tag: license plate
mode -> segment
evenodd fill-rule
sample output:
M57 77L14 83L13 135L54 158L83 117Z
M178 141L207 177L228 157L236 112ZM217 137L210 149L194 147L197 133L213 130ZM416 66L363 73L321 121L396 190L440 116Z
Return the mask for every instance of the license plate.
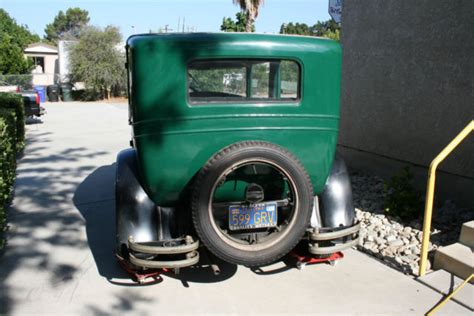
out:
M235 205L229 207L229 230L242 230L260 228L273 227L277 225L277 203L258 203L260 204L246 205Z

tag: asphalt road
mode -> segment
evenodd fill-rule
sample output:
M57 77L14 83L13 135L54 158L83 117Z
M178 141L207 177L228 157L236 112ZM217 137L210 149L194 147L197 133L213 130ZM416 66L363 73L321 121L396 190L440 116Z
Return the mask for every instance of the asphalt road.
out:
M325 264L310 266L300 271L281 262L258 271L229 264L221 264L222 275L214 276L208 266L202 266L182 270L180 276L165 274L159 284L147 286L132 286L113 257L114 229L114 192L115 158L117 153L128 146L130 131L127 121L126 105L97 103L50 103L45 105L48 112L44 119L28 126L26 151L19 161L14 201L9 213L10 228L7 247L0 259L0 313L15 314L114 314L128 312L141 315L182 313L189 314L307 314L330 313L359 314L424 314L440 300L442 296L412 279L355 250L346 251L344 259L335 267ZM471 314L468 310L452 301L442 308L443 314Z

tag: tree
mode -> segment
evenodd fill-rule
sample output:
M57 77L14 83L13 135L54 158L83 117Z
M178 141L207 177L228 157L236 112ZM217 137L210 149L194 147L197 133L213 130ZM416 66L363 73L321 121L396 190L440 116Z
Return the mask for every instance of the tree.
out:
M39 36L30 32L27 26L19 25L9 15L5 10L0 9L0 74L26 74L30 72L33 66L31 60L24 57L23 50L29 44L40 41Z
M26 25L18 25L14 19L10 17L8 13L4 10L0 8L0 36L7 34L11 36L12 44L18 46L23 49L29 44L40 41L40 37L38 35L31 33L31 32Z
M307 24L303 23L296 23L294 24L291 22L287 24L282 24L281 28L280 29L280 34L288 34L307 35L313 35L312 30Z
M45 30L46 35L45 40L52 43L57 44L58 41L63 39L70 40L79 38L80 33L83 28L88 24L89 20L88 11L77 8L70 8L64 13L61 9L54 19L53 23L47 24Z
M331 18L330 20L321 22L322 21L318 21L312 28L312 31L316 37L317 36L328 37L329 34L333 34L337 32L340 32L340 25L333 20Z
M280 30L280 34L291 34L304 35L324 37L332 39L338 41L340 40L340 31L341 29L339 24L332 20L326 21L319 21L314 25L310 27L304 23L297 23L293 24L292 22L286 24L282 24Z
M336 31L327 30L322 36L339 42L340 40L340 30L334 30Z
M11 36L4 34L0 37L0 74L26 74L30 72L32 68L32 63L31 59L25 58L23 52L22 48L14 44Z
M242 11L245 12L246 16L246 29L245 27L246 32L253 32L254 30L254 24L255 20L258 16L259 11L259 7L264 4L264 0L233 0L233 3L239 5Z
M228 17L224 17L220 29L225 32L246 32L246 17L245 13L241 12L237 12L239 13L236 13L236 21L235 21ZM252 24L252 32L254 32L255 28Z
M85 82L86 88L105 97L109 98L111 91L119 86L124 87L126 76L124 67L125 57L117 48L121 41L121 35L117 27L112 26L108 26L103 30L97 27L89 27L84 29L77 43L71 47L70 52L70 78L72 82Z

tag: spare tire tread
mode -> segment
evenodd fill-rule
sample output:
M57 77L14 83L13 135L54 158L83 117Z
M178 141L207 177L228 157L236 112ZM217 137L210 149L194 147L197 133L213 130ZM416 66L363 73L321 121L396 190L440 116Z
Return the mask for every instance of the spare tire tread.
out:
M227 146L214 155L199 171L195 181L192 196L192 215L194 226L198 235L205 246L215 255L228 262L250 266L262 266L273 262L282 257L294 248L298 243L308 227L313 203L313 188L308 174L298 159L291 153L287 150L277 145L262 141L243 141ZM300 209L295 211L294 216L300 217L295 219L297 222L292 229L298 232L296 237L293 235L290 243L286 242L286 246L280 246L280 251L269 257L256 252L252 259L243 261L241 256L230 251L222 251L215 246L209 239L207 233L203 231L202 223L199 217L202 210L200 205L202 196L202 188L206 186L207 177L216 169L216 165L221 164L223 160L236 159L235 156L241 154L244 149L254 149L263 150L268 149L271 155L277 155L283 162L291 164L297 175L302 178L298 181L302 183L298 189L300 191L305 191L298 194L307 198L307 201L300 201Z

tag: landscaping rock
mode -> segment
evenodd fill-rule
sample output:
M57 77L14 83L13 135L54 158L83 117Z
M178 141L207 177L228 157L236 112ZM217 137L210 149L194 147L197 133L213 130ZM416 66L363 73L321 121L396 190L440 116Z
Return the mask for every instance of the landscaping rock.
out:
M399 247L404 245L403 241L399 239L396 239L391 241L390 240L389 245L395 247Z
M360 241L357 248L384 261L389 265L405 273L417 275L419 267L418 263L421 250L422 235L422 224L420 220L415 220L404 224L399 217L385 216L384 211L385 192L383 180L378 177L352 173L351 178L353 189L354 203L356 207L356 217L361 223ZM457 208L453 202L447 200L441 209L435 210L433 220L433 230L429 247L429 251L434 251L440 246L456 242L463 222L474 219L474 210L468 210ZM432 267L428 259L428 270Z

